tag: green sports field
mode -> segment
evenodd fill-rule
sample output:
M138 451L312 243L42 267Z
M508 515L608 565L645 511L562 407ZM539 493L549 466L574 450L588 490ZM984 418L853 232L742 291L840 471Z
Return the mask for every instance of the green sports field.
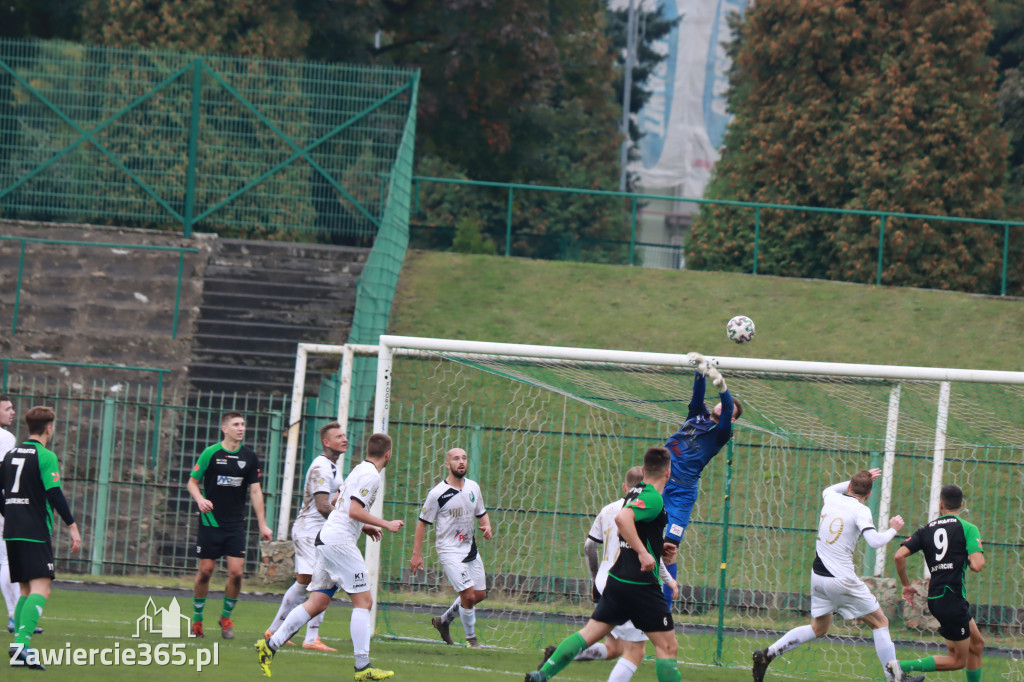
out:
M252 646L276 611L277 595L243 596L235 612L236 640L222 641L216 624L221 595L211 593L207 608L209 626L206 640L164 638L141 627L141 637L134 637L150 596L158 608L167 608L175 597L186 614L191 611L189 592L154 588L134 589L57 584L40 623L47 631L33 638L33 647L57 653L64 649L66 659L81 649L80 657L94 656L92 663L50 665L44 676L53 680L112 679L174 680L204 678L225 682L262 679ZM424 640L396 640L375 636L370 653L376 665L396 671L395 681L424 682L471 680L516 680L539 663L540 651L492 648L476 651L428 640L431 629L423 622ZM348 633L348 602L335 601L320 631L324 641L340 650L336 654L305 651L288 646L273 661L273 679L349 679L353 661ZM735 667L714 667L686 663L688 651L714 646L714 636L678 633L682 679L727 682L751 679L745 663L748 650L766 645L759 639L736 638L728 643ZM187 665L102 665L99 650L116 649L123 660L126 650L134 651L138 660L147 647L153 659L161 646L171 660L184 660ZM557 678L561 680L591 681L606 680L613 664L609 662L574 663ZM880 667L852 664L843 676L881 680ZM787 674L787 661L779 659L770 670L766 679L810 679L806 676ZM643 664L634 680L656 679L652 661ZM991 679L1018 679L1001 664L993 667ZM934 680L960 680L963 674L939 673L928 676ZM211 661L199 672L195 662L202 655ZM815 643L796 651L812 656ZM17 671L18 675L35 675L29 671Z

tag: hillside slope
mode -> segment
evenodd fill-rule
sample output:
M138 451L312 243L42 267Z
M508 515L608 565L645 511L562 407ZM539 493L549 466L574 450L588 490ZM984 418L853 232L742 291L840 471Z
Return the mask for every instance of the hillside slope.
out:
M390 333L415 336L665 352L697 351L724 356L1024 371L1024 355L1019 348L1024 330L1024 300L948 292L715 272L673 271L432 252L410 252L403 268L390 325ZM751 317L757 325L757 337L750 343L738 346L726 340L725 323L737 313Z

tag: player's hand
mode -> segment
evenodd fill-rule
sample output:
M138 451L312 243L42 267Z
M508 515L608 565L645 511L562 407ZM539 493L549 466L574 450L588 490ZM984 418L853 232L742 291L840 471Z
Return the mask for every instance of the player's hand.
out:
M198 507L200 512L204 513L209 512L213 510L214 506L212 502L205 498L201 498L198 502Z
M913 606L913 602L914 598L917 594L917 590L911 585L907 585L902 588L902 597L909 605Z
M382 527L393 533L397 532L405 525L403 520L392 520L390 521L386 521Z
M672 591L671 597L674 601L678 597L679 593L679 586L676 580L672 579L667 582Z
M872 481L877 480L882 474L882 469L878 468L874 468L867 471L871 474Z
M367 524L363 526L362 531L365 534L371 539L378 542L382 539L383 535L382 531L376 527Z
M410 568L413 574L424 568L424 563L421 555L414 554L410 561Z
M76 553L80 551L82 543L81 540L81 536L76 523L69 527L69 534L71 538L71 553Z
M904 519L899 515L898 515L889 520L889 527L897 531L897 532L903 528L905 524Z
M687 358L690 364L698 368L698 369L702 374L706 373L707 367L707 362L705 358L701 353L694 352L687 353Z
M480 528L485 539L490 539L494 536L490 525L481 525Z
M656 566L656 562L653 556L645 550L643 553L638 555L640 561L641 571L646 572L653 571Z
M265 524L260 525L260 535L263 540L268 541L273 540L273 534L271 528Z
M727 390L726 382L717 368L713 367L709 367L706 376L712 380L712 382L721 393L725 393Z

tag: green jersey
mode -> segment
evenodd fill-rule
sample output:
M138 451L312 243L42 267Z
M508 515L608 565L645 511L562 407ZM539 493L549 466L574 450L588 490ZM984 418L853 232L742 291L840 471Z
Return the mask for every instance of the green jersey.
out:
M219 442L206 448L200 456L190 475L202 484L204 497L214 504L212 512L201 513L200 520L203 525L234 530L245 525L245 505L251 484L260 482L261 475L260 464L256 453L246 446L241 446L234 452L226 450Z
M609 572L609 577L627 583L660 585L659 567L664 541L664 531L668 518L662 496L652 485L642 483L630 490L625 499L623 507L633 509L636 530L641 542L655 560L654 571L642 571L638 554L620 535L618 539L620 546L619 556Z
M46 495L48 489L61 487L57 455L38 442L30 439L10 450L0 464L0 487L3 491L4 505L2 512L5 520L3 534L4 540L18 540L36 542L49 542L52 530L53 512Z

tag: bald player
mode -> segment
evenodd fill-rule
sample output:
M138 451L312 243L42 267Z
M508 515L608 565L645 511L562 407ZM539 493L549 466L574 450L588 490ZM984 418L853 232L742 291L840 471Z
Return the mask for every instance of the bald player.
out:
M440 563L453 587L459 596L443 615L432 619L432 624L447 644L454 644L449 631L457 612L463 625L468 646L475 649L481 648L475 634L475 605L486 599L486 584L484 566L475 541L475 527L477 522L485 540L493 536L489 517L483 502L479 485L467 477L468 463L467 453L462 448L453 448L445 454L446 477L430 490L420 513L414 538L414 545L410 563L413 574L424 567L421 550L427 527L436 523L436 547Z

